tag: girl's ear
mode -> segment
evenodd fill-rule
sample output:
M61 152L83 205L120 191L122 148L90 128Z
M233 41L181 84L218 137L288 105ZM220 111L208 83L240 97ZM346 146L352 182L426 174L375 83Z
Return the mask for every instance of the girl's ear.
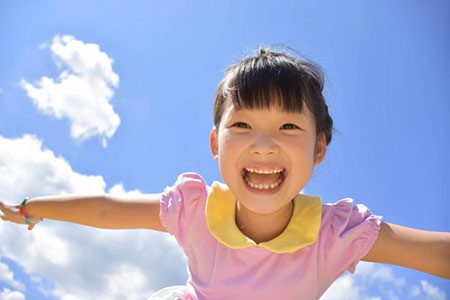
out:
M210 134L210 149L213 156L216 161L218 158L218 153L217 136L217 131L216 127L213 127Z
M319 133L321 134L317 135L315 148L314 159L314 163L315 165L319 165L323 160L325 156L326 152L327 145L326 144L326 138L324 133Z

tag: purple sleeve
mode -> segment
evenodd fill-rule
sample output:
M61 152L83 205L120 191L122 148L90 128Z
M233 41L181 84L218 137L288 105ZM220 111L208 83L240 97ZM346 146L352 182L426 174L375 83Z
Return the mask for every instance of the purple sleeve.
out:
M358 262L365 256L366 256L376 240L382 223L380 216L375 216L365 205L355 205L351 199L344 199L334 204L324 206L322 231L320 239L321 243L322 258L323 258L322 264L323 270L332 276L336 276L336 278L346 270L353 273Z
M200 175L193 173L185 173L180 175L174 185L165 189L162 195L160 205L160 220L165 229L176 238L181 247L183 247L186 251L187 243L187 237L192 220L197 217L202 217L198 215L204 213L204 209L199 208L199 206L204 206L203 199L206 199L207 190L205 182Z

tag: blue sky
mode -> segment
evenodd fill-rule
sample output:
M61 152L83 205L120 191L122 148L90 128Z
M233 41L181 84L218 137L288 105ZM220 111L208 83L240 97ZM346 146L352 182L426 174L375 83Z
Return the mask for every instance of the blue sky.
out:
M322 66L326 75L325 93L335 123L336 131L324 162L317 169L305 192L322 196L324 202L333 202L348 196L365 205L389 222L427 230L449 231L450 161L450 3L444 0L432 1L213 1L18 1L0 2L0 199L19 203L24 196L76 192L155 193L172 184L182 171L200 172L208 182L221 179L217 167L209 152L208 136L212 125L212 108L215 89L226 67L262 45L284 45L295 49ZM0 223L0 299L143 299L157 289L186 281L185 262L173 239L163 234L143 231L108 231L86 228L47 220L30 233L21 227ZM354 276L344 275L332 288L326 299L447 299L450 295L449 281L403 268L362 263Z

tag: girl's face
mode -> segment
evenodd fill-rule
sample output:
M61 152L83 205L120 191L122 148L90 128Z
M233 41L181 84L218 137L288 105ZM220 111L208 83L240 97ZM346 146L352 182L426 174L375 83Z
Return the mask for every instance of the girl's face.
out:
M244 205L247 210L260 214L268 214L277 212L290 206L291 201L306 184L312 175L313 167L321 162L325 154L326 144L324 136L316 134L314 117L310 111L305 107L302 113L294 112L286 112L275 107L268 109L235 109L231 101L227 100L219 127L212 130L210 138L212 153L218 161L220 172L224 180L236 197L239 205Z

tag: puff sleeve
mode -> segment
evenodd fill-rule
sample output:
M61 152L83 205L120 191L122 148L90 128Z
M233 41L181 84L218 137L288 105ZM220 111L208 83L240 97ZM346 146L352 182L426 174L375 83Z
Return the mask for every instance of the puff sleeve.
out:
M381 225L381 217L373 214L366 206L358 204L354 204L352 199L343 199L334 204L324 204L322 232L320 236L321 267L321 271L334 277L333 280L339 276L346 270L353 273L358 262L368 253L378 236Z
M193 173L185 173L180 175L174 185L165 189L162 195L160 205L160 219L162 224L168 232L174 236L180 245L185 251L188 246L188 238L193 220L204 219L204 209L207 193L206 183L200 175Z

